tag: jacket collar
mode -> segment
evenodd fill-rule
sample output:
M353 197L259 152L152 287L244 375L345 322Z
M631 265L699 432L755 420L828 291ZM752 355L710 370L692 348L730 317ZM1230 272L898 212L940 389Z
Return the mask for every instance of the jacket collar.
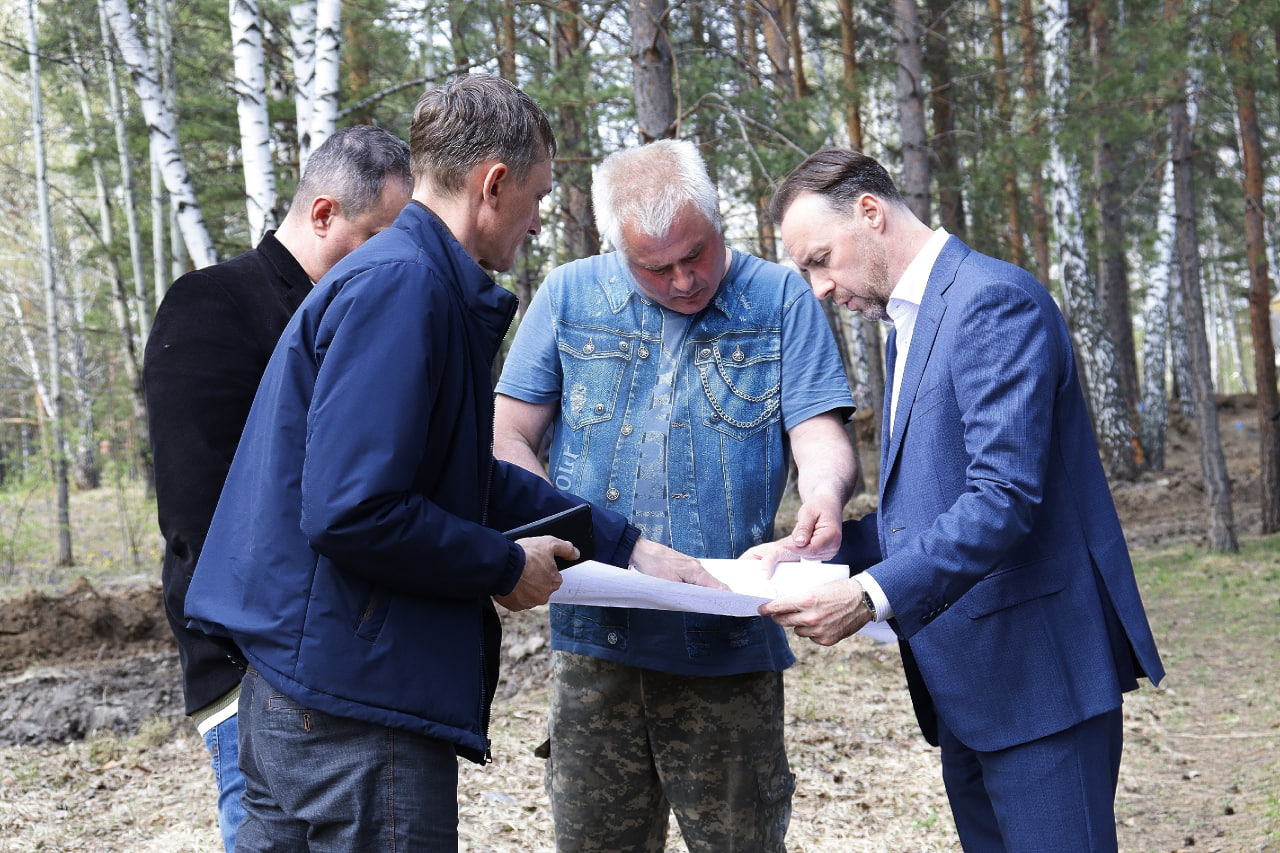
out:
M299 291L299 300L313 287L310 278L297 260L275 236L275 229L266 233L256 248L274 270L279 281L284 284L286 291Z

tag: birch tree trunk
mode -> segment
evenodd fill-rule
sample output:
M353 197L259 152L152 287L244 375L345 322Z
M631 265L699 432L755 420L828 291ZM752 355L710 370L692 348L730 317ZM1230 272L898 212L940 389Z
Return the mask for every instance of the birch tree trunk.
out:
M673 79L674 62L668 31L668 8L666 0L631 0L630 11L633 44L631 55L637 124L642 144L676 136L676 106Z
M45 297L47 348L49 371L48 413L52 432L52 465L56 491L57 563L60 567L74 565L70 532L67 451L60 381L60 366L59 333L56 314L57 294L53 255L53 238L44 139L44 126L35 0L27 0L26 6L28 30L27 41L31 87L33 144L39 227L41 238L41 270Z
M1140 436L1144 452L1145 467L1157 471L1164 471L1168 416L1168 398L1166 378L1170 334L1169 325L1169 295L1171 288L1178 286L1175 280L1177 273L1173 210L1174 198L1172 170L1167 167L1161 170L1163 174L1157 218L1156 260L1152 268L1143 305L1144 335L1142 361L1142 396Z
M95 422L88 356L85 345L85 332L88 327L86 304L87 299L84 290L85 275L79 275L71 286L72 312L74 322L69 332L73 382L72 388L80 423L75 435L74 477L78 489L95 489L101 484L101 471L98 459Z
M229 15L235 74L234 86L236 94L251 245L257 245L267 230L274 229L275 181L270 142L270 122L268 114L261 17L257 0L229 0Z
M1184 96L1171 103L1170 114L1176 213L1176 240L1179 256L1182 311L1190 360L1189 393L1194 404L1200 454L1209 518L1209 545L1212 550L1229 553L1238 552L1229 480L1218 427L1216 398L1212 381L1211 361L1205 325L1200 276L1199 242L1193 173L1191 101L1186 72L1180 70L1175 73L1174 88ZM1172 23L1181 16L1182 0L1164 0L1165 22Z
M121 182L121 206L124 212L130 250L130 259L133 277L133 291L138 302L139 315L136 322L120 326L121 330L129 329L130 339L128 343L131 352L139 351L149 331L150 313L142 310L146 288L146 274L143 254L141 230L137 206L133 164L128 145L127 127L121 90L116 67L116 54L104 4L99 0L97 7L101 36L104 49L104 71L107 84L109 117L113 127ZM123 307L127 318L129 306L127 300ZM124 282L120 281L117 288L123 293ZM140 337L134 337L132 331L136 327Z
M316 9L314 84L312 95L313 110L309 127L309 143L311 152L318 147L335 131L339 107L339 64L341 25L341 0L317 0Z
M103 0L109 21L122 57L129 68L148 126L149 138L153 140L165 186L176 205L185 245L198 266L208 266L218 261L201 212L178 141L176 118L164 103L157 73L136 31L125 0Z
M1082 208L1079 184L1079 165L1061 145L1058 132L1052 138L1050 161L1053 181L1053 229L1058 241L1062 286L1066 311L1076 337L1077 358L1083 367L1092 405L1095 431L1108 473L1111 477L1128 480L1135 478L1139 467L1137 442L1128 418L1115 369L1115 350L1101 315L1096 284L1090 273L1079 212ZM1068 0L1054 0L1050 3L1046 39L1046 89L1056 115L1065 115L1070 93L1070 41Z
M316 0L305 0L293 4L289 7L290 23L290 41L294 74L296 130L299 166L299 176L303 173L313 147L311 143L311 127L315 81L316 19L317 13Z
M930 171L928 138L925 124L921 42L918 7L915 0L893 0L894 21L898 69L897 80L898 102L903 154L903 168L902 193L908 206L923 223L930 224Z
M1253 59L1249 33L1243 29L1232 33L1231 52L1237 78L1234 84L1244 177L1246 257L1250 273L1250 285L1248 298L1256 384L1256 402L1260 440L1261 532L1266 535L1280 530L1280 423L1280 395L1277 391L1275 348L1270 321L1272 288L1266 251L1263 151L1257 115L1256 95L1250 75Z

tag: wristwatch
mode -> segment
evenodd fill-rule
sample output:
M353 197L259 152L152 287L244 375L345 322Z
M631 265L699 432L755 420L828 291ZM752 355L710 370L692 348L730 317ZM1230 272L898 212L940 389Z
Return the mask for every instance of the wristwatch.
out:
M877 614L875 604L867 589L863 589L862 596L862 604L870 613L873 622L877 621Z

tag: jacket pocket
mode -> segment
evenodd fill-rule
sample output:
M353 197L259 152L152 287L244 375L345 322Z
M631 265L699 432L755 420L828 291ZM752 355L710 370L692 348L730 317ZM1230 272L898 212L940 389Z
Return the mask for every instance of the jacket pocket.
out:
M706 404L701 420L703 424L740 441L780 419L781 392L781 360L779 335L762 332L734 332L709 341L696 342L693 346L694 363Z
M355 630L356 635L370 642L376 641L386 620L387 613L389 609L391 597L382 586L373 586L359 615Z
M587 327L561 323L558 332L558 347L564 372L561 404L562 416L571 429L577 429L612 418L623 376L633 357L642 344L637 336L597 327Z
M959 603L964 612L974 620L1032 600L1061 592L1066 587L1067 579L1061 572L1056 571L1052 561L1048 557L1040 560L997 572L980 581L962 597Z

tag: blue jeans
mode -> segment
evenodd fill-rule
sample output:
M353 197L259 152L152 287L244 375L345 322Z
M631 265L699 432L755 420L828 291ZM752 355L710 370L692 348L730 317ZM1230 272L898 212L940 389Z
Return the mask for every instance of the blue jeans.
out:
M218 791L217 810L218 822L225 852L233 853L236 841L237 830L244 817L244 809L241 803L241 796L245 789L244 777L238 765L238 730L237 717L233 715L204 733L203 738L210 755Z
M378 850L455 851L458 845L457 760L453 745L442 740L311 709L279 693L251 666L244 677L239 707L241 768L245 777L245 818L237 838L237 851L330 851L343 853Z

